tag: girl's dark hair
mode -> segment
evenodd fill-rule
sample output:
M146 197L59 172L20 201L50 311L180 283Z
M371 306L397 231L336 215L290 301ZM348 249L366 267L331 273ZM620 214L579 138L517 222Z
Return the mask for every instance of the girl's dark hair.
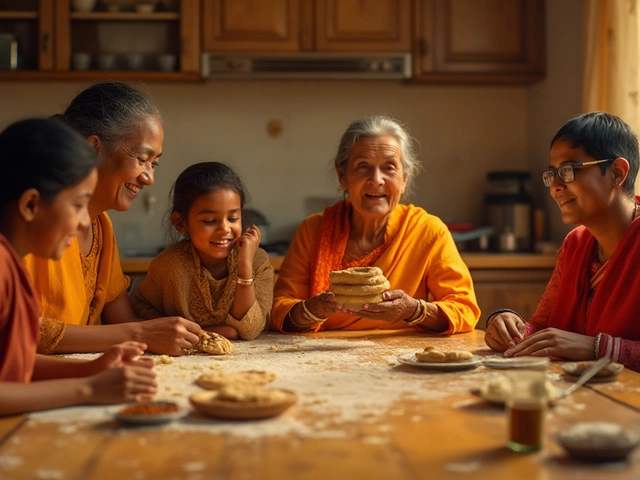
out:
M62 115L63 119L77 130L86 138L95 134L105 145L109 149L114 149L122 139L136 136L143 121L150 117L155 117L161 120L160 112L153 99L147 94L125 83L113 81L98 83L84 90L75 97Z
M165 217L166 223L172 239L176 239L175 231L170 215L175 212L179 214L182 220L186 219L192 205L199 197L215 190L226 189L233 191L239 195L242 210L248 200L248 193L240 178L230 166L219 162L204 162L190 165L177 178L170 191L170 208Z
M59 120L53 119L28 119L11 124L0 135L0 170L4 172L0 177L0 208L3 212L8 205L18 200L27 189L34 188L38 190L43 200L50 203L63 190L78 184L88 176L97 166L97 152L82 135Z
M629 163L629 172L623 186L625 193L631 197L635 196L635 183L639 167L639 151L638 140L631 127L618 117L604 112L595 111L577 116L571 119L561 127L552 140L551 147L558 140L569 142L573 148L582 147L588 155L597 160L606 159L614 160L620 157L625 158ZM609 164L599 165L604 175Z

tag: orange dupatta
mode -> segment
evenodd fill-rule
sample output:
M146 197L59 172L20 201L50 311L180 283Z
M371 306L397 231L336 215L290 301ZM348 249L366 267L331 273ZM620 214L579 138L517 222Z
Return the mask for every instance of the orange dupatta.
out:
M365 266L370 266L382 255L389 245L387 238L383 244L365 256L355 261L343 263L343 259L350 234L350 218L352 210L350 201L340 201L335 205L327 207L324 212L320 229L314 258L312 263L311 284L311 296L327 291L329 286L329 276L330 272L347 268Z

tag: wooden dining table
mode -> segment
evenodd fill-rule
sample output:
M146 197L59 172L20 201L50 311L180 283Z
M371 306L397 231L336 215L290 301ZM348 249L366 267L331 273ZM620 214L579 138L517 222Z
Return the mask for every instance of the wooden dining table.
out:
M444 349L463 348L487 359L499 355L485 347L482 330L442 338L417 332L379 330L291 335L264 333L256 340L234 342L234 353L223 357L200 355L156 359L160 399L168 399L190 409L188 396L202 390L193 380L209 370L238 371L252 369L272 371L276 376L273 387L296 391L299 401L279 416L262 420L220 420L191 410L188 416L165 425L132 427L118 423L112 413L122 406L85 406L0 418L0 479L379 479L565 479L640 478L640 448L620 463L590 463L570 458L556 440L558 433L578 423L588 421L614 422L640 434L640 374L625 369L613 383L588 385L549 406L545 415L544 448L534 453L517 453L507 449L507 420L504 408L489 403L471 393L500 372L481 365L473 369L446 372L416 368L399 363L397 359L432 344ZM548 371L549 379L558 390L572 385L562 374L561 362L553 362Z

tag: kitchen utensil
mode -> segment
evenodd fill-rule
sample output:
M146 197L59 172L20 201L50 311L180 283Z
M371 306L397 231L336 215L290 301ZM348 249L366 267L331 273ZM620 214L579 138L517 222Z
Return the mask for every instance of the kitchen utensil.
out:
M493 227L494 231L490 238L490 248L495 251L511 252L516 251L530 251L532 247L532 206L533 202L532 197L527 188L527 183L530 178L530 173L523 171L493 171L487 173L487 191L483 201L483 208L484 224Z
M566 397L572 393L598 373L602 368L611 363L611 359L608 357L603 357L597 361L579 377L577 381L567 389L563 391L559 391L555 399L560 399Z

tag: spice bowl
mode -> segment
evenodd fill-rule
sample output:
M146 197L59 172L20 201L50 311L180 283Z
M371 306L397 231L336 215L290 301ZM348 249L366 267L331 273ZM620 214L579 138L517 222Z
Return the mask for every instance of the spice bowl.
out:
M190 413L188 409L181 407L175 403L162 401L153 401L149 402L142 402L127 405L115 411L114 415L117 420L128 425L159 425L183 418Z
M640 443L640 435L624 428L616 423L602 422L581 422L561 432L557 436L558 443L562 446L569 455L577 459L592 462L611 462L625 460L628 456Z

